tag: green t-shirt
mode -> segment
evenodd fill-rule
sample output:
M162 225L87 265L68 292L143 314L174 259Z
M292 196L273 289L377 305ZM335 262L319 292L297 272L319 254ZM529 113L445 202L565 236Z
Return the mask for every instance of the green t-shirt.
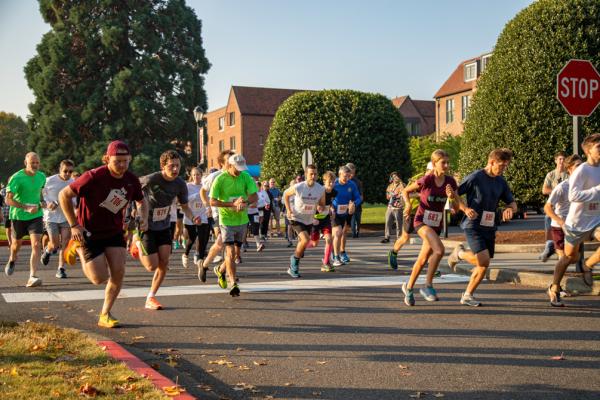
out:
M42 188L45 186L46 178L43 172L38 171L32 176L26 175L24 168L14 174L9 180L7 191L13 193L13 199L18 202L24 204L35 205L39 206L37 212L32 214L21 208L10 207L10 220L18 220L25 221L44 216L40 205Z
M210 197L223 202L228 202L233 201L237 198L242 197L247 200L249 194L250 195L257 192L257 185L249 174L244 171L239 176L235 177L226 172L221 173L215 180L212 185L210 193ZM238 212L228 207L219 207L219 224L226 226L238 226L247 224L249 221L246 209Z

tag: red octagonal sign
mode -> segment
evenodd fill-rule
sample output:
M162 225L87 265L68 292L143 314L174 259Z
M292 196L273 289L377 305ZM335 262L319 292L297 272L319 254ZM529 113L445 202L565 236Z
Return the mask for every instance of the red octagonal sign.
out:
M571 59L557 75L557 98L569 114L573 116L587 116L591 115L600 102L600 75L591 62L586 60Z

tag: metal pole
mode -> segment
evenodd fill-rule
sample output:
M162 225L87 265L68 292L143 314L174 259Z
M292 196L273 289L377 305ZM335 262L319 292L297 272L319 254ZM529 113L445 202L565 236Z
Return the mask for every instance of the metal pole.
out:
M198 145L197 152L197 161L196 166L197 166L201 163L202 153L201 135L200 128L200 124L197 120L197 147Z
M199 124L199 142L200 144L199 161L202 166L205 167L205 156L204 145L205 147L204 140L204 120L201 120Z
M580 148L580 137L579 132L580 118L577 116L573 116L573 154L579 154Z

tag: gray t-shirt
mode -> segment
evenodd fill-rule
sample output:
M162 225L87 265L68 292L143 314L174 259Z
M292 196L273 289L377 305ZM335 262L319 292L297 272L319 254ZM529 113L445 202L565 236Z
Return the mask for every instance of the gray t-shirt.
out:
M311 225L313 221L314 216L317 212L316 208L325 190L323 186L315 182L310 188L306 182L302 182L294 185L295 195L294 203L292 207L292 220L300 222L306 225Z
M156 172L140 178L143 192L149 204L148 224L149 230L156 231L164 230L170 228L170 210L174 200L177 197L179 204L188 204L188 192L186 183L180 176L170 182L163 177L161 172Z
M554 169L547 174L544 181L544 185L549 187L553 189L560 183L564 181L569 179L569 176L567 172L563 172L557 173L556 169Z

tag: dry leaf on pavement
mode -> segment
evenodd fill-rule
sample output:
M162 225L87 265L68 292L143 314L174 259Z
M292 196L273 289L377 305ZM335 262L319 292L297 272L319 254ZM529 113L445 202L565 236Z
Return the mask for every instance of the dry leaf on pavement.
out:
M400 369L405 370L409 368L410 367L400 364L399 367Z
M257 366L263 366L268 364L264 361L253 361L253 364Z
M180 395L183 392L185 392L185 389L177 385L173 385L175 386L167 386L162 388L163 392L168 396L172 397Z

